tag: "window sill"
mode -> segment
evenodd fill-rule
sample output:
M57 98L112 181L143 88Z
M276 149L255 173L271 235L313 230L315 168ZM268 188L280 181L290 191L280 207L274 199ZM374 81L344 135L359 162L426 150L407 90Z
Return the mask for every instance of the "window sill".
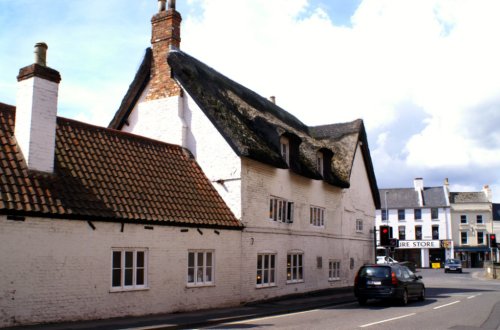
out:
M338 278L329 278L329 280L327 281L332 282L338 282L342 279Z
M254 288L258 289L262 289L275 288L278 286L275 284L271 284L273 285L255 285L257 286Z
M287 286L288 285L295 284L299 284L304 283L304 280L289 280L291 281L286 281Z
M150 288L148 287L143 287L139 288L111 288L109 291L109 293L118 293L129 292L146 291L150 290Z
M217 286L213 283L209 283L205 284L188 284L187 283L186 288L200 288L213 287Z

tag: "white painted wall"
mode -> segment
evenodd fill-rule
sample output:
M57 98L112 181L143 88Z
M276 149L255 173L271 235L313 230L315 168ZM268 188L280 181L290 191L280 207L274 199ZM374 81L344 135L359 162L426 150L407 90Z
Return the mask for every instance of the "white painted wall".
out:
M73 321L146 314L163 313L238 305L240 301L240 263L241 231L219 230L219 236L211 229L202 229L203 235L191 228L187 233L180 232L180 227L154 226L154 230L146 230L143 225L125 224L123 233L118 223L93 222L97 230L92 230L86 221L27 218L24 222L6 220L6 216L0 216L0 259L2 263L0 270L0 327L43 322ZM111 248L147 248L149 252L149 289L140 291L111 292ZM215 286L191 288L186 285L188 249L213 249L215 253Z

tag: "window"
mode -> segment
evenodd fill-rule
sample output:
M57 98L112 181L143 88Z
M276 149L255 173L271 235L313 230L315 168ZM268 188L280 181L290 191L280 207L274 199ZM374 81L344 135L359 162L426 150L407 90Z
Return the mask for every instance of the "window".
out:
M398 227L399 239L401 240L405 240L406 238L406 229L405 231L406 227L404 226L400 226Z
M324 170L323 172L324 166L324 157L322 152L318 152L316 158L316 168L319 173L323 176L324 174Z
M323 208L311 206L310 209L310 224L314 226L320 227L324 227L324 217L325 209Z
M478 231L477 234L477 244L479 245L483 245L485 243L484 240L484 232Z
M382 211L381 209L381 215L382 221L387 221L388 219L388 217L387 210L383 209Z
M290 165L290 146L288 138L284 137L281 137L280 139L281 153L282 156L288 166Z
M363 220L361 219L356 219L356 232L362 232L363 230Z
M281 198L275 197L270 197L270 203L269 216L270 220L286 223L293 223L293 205L294 203Z
M257 287L268 287L276 285L275 278L275 264L276 254L257 254L257 272L256 283Z
M415 226L415 239L418 240L422 240L422 226Z
M422 218L422 214L421 209L414 209L414 219L417 220L421 220Z
M398 209L398 220L403 221L405 220L405 210L403 209Z
M431 208L431 219L434 220L438 219L439 217L439 213L438 208Z
M476 219L477 224L483 224L483 219L482 215L478 215L477 214Z
M200 286L209 285L213 285L214 269L214 255L213 251L188 251L188 268L187 281L188 285Z
M461 215L460 218L460 223L462 224L466 224L468 223L467 219L467 215Z
M432 226L432 239L434 240L438 240L439 238L439 226Z
M116 248L112 250L112 290L130 290L147 288L147 249L134 249Z
M303 282L303 254L299 253L293 253L287 255L287 283Z
M462 232L460 233L461 237L461 244L465 245L466 243L467 245L468 241L467 232Z
M330 260L329 263L329 281L333 281L340 280L340 261L334 260Z

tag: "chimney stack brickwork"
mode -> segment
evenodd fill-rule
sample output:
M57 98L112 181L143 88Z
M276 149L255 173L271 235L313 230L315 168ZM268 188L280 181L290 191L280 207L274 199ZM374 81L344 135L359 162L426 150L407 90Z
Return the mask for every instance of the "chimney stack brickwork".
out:
M146 98L147 101L160 99L168 97L181 95L181 90L177 83L171 77L171 70L167 62L167 55L170 49L179 49L181 39L180 34L180 27L182 19L180 13L175 10L175 2L170 2L168 10L163 10L164 6L159 6L159 11L152 19L152 36L151 40L153 57L151 69L150 86Z
M16 108L15 129L15 135L29 169L43 172L52 173L54 168L56 124L57 112L58 89L61 78L59 72L53 69L44 66L45 62L39 62L20 69L19 74L17 78L18 82Z

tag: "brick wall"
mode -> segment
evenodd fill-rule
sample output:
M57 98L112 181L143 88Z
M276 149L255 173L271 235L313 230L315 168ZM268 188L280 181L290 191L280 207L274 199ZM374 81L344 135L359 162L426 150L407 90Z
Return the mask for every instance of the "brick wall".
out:
M154 230L146 230L143 225L125 224L123 233L120 224L95 222L95 231L85 221L27 218L25 222L8 220L0 216L0 259L2 263L0 270L0 327L45 322L69 321L174 312L234 305L240 303L239 282L241 232L220 230L218 235L211 229L202 229L202 236L193 228L183 234L178 227L154 226ZM147 248L149 256L148 280L150 289L139 291L111 292L111 248ZM215 286L192 288L186 286L188 249L213 249L215 253Z

